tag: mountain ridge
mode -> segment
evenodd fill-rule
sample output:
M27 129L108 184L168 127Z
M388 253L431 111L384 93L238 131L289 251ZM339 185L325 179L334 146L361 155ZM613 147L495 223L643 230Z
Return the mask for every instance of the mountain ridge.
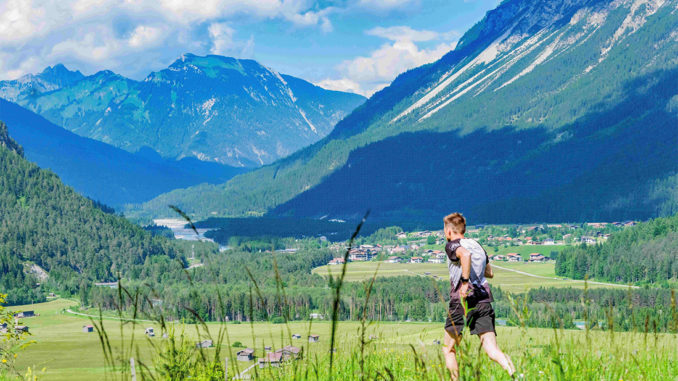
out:
M184 54L165 69L151 73L141 81L132 80L108 70L101 71L49 91L19 92L18 96L9 99L41 115L52 122L80 135L99 140L134 153L144 146L149 146L166 158L195 157L204 161L213 161L233 166L254 167L272 162L322 138L331 130L335 123L364 101L364 97L355 94L326 90L298 78L281 74L252 60L244 60L214 55L202 56ZM0 82L0 89L18 85L13 81ZM23 81L28 81L35 76L29 76Z
M672 72L675 66L672 54L678 51L678 38L673 27L678 17L678 3L674 0L599 1L581 0L565 1L551 0L535 3L524 0L509 0L502 3L462 37L459 47L436 62L403 73L389 86L377 93L338 124L333 132L321 141L286 158L251 173L239 176L222 185L196 187L185 190L176 190L150 201L131 213L141 215L161 213L161 205L175 204L203 218L209 215L235 216L267 214L289 202L303 204L302 199L323 206L318 210L304 210L299 216L333 215L326 209L339 210L349 206L345 194L367 190L363 187L353 188L349 177L332 188L338 191L326 195L316 192L313 200L302 195L319 186L337 171L348 166L351 152L404 133L431 132L450 132L462 137L477 131L544 129L548 136L539 149L547 151L557 143L572 138L574 123L623 103L627 96L648 86L633 79L644 78L651 84L657 82L661 72ZM662 89L662 97L653 98L654 117L661 118L668 128L665 141L653 144L670 144L678 138L673 122L675 114L661 112L671 101L674 88ZM638 115L620 110L629 116L616 124L599 119L610 131L640 128ZM655 178L642 181L664 183L658 192L666 194L673 175L678 169L669 168ZM613 140L600 138L599 150L615 152ZM563 173L583 164L574 159L564 164ZM373 180L378 181L380 171L389 171L388 162L372 173ZM488 147L480 147L487 156L499 161ZM412 197L426 199L425 187ZM197 193L205 195L210 201L198 200L191 195ZM663 202L670 211L675 195ZM596 185L595 179L584 185L593 191ZM642 167L642 162L631 163L634 169ZM629 90L625 85L630 83L639 87ZM486 199L488 206L500 200ZM550 180L563 175L551 173ZM385 216L396 211L383 210ZM436 187L431 179L426 186ZM355 210L343 209L352 216ZM550 218L563 220L555 213ZM623 214L622 203L616 207ZM615 198L623 201L623 195L619 194ZM448 158L446 167L453 166ZM570 181L565 176L558 181Z

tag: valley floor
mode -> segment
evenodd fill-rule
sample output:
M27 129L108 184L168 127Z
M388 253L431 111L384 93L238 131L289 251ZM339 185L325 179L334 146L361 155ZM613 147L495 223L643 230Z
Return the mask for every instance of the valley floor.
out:
M659 375L678 374L678 358L675 350L676 334L611 333L592 331L587 341L585 331L498 327L498 341L528 379L550 379L555 355L563 361L572 361L578 355L580 364L564 363L566 374L574 370L567 367L586 367L580 374L587 375L597 366L608 367L601 370L602 379L661 379ZM34 310L39 316L24 319L24 323L29 326L34 343L21 353L17 365L23 372L30 366L45 380L82 380L103 379L107 372L99 338L96 332L84 333L82 327L91 323L89 318L71 314L66 311L77 306L77 302L59 299L50 302L11 308L15 310ZM368 326L365 336L371 342L365 346L370 369L389 367L404 379L439 379L444 372L438 340L442 340L442 323L373 323ZM235 342L254 349L257 357L264 356L264 346L271 346L274 350L288 344L300 347L308 356L294 366L294 372L304 368L311 379L326 379L322 371L314 377L307 370L313 367L327 368L331 323L326 321L284 323L225 324L209 323L207 327L213 337L217 337L220 328L225 328L227 333L222 344L222 357L230 357L229 374L234 375L256 363L235 361L235 353L240 349L232 347ZM134 335L133 352L137 362L153 367L153 347L163 343L159 325L143 321L124 323L106 318L104 325L116 354L124 343L128 347ZM339 322L337 337L337 356L340 361L339 371L357 375L356 355L358 357L360 322ZM478 353L478 340L472 337L466 347L468 361L483 361L487 366L486 376L496 379L507 379L496 365L487 362L484 355ZM175 333L184 335L186 344L191 346L207 337L198 325L176 323ZM262 372L259 377L266 379L291 378L292 367L272 370L253 367L249 372ZM155 327L156 336L148 339L143 333L146 327ZM308 343L306 339L309 334L319 334L319 343ZM630 358L643 362L652 359L653 364L634 365ZM419 358L425 370L417 370L415 357ZM204 350L209 355L214 355L214 348ZM292 334L299 334L302 339L292 339ZM309 364L306 359L312 359L317 363ZM630 362L619 364L622 358Z
M489 281L492 286L499 287L504 291L517 292L523 292L532 288L547 287L567 287L582 288L586 285L584 281L555 276L555 263L551 262L539 263L491 262L496 276ZM348 264L345 280L350 281L360 281L369 279L377 272L377 277L401 276L405 275L418 276L428 276L443 280L448 278L448 270L446 264L424 263L391 263L371 261L369 262L352 262ZM313 273L325 276L329 273L336 277L341 271L341 266L322 266L314 269ZM626 288L634 286L604 282L589 281L588 286L592 288L599 287L619 287Z

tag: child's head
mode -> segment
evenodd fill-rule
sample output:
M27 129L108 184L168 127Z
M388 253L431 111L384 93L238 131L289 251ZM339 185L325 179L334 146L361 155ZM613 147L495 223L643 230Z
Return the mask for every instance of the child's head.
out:
M444 227L445 235L448 240L452 240L452 235L458 234L463 235L466 230L466 220L462 214L457 212L449 215L444 218Z

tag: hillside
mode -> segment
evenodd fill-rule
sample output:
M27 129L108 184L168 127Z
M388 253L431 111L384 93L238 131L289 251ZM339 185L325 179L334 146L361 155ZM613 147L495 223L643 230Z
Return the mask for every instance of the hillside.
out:
M94 281L106 282L115 281L117 275L142 279L167 272L170 268L182 266L172 262L179 255L168 240L153 236L121 217L106 213L90 200L79 195L72 189L62 184L58 177L49 171L43 170L23 158L17 144L8 136L6 126L0 123L0 290L8 295L9 304L29 303L43 300L47 290L77 293L80 288L88 289ZM42 283L38 289L36 282Z
M678 212L678 196L674 192L678 179L678 68L675 57L678 52L678 1L635 1L551 0L545 1L509 0L503 2L463 36L456 49L434 63L406 72L343 120L327 138L287 158L218 186L203 186L170 192L137 208L136 215L160 215L167 203L178 204L201 218L213 214L228 216L269 214L290 216L351 218L372 208L374 218L437 220L449 210L461 210L477 222L507 222L645 218Z
M244 60L212 55L204 57L186 54L165 69L148 75L143 81L135 81L109 71L104 71L56 86L41 87L33 75L21 80L0 82L0 95L37 113L54 123L79 135L102 141L134 153L147 145L165 158L180 159L188 157L240 167L251 167L269 163L317 141L328 134L336 123L365 100L361 95L326 90L294 77L282 75L252 60ZM31 91L20 90L35 82ZM21 89L11 91L12 85Z
M203 162L193 158L178 160L162 158L151 149L146 148L136 153L131 153L98 141L78 136L13 103L0 99L0 120L9 126L11 136L22 145L27 159L56 173L67 184L83 195L118 208L125 204L147 201L160 194L178 188L204 183L221 183L247 170L215 163Z

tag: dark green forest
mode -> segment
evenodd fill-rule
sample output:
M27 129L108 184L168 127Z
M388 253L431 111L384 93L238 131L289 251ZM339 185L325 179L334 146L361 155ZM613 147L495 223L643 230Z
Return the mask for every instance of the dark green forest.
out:
M140 294L135 308L148 316L162 316L167 319L237 321L263 321L308 320L310 313L321 313L325 318L331 314L336 280L310 273L313 268L325 264L333 255L326 248L289 253L254 253L232 250L221 256L206 253L201 258L205 265L186 272L167 273L162 282L123 282L122 286L133 295ZM675 309L675 296L671 290L659 288L637 289L598 289L586 290L567 288L535 289L523 294L510 295L499 288L493 288L497 318L506 319L509 325L574 328L575 323L588 321L591 328L604 329L650 331L671 331L678 318ZM431 278L403 276L376 279L365 312L367 319L387 321L442 321L446 318L447 297L450 283ZM342 320L360 320L365 305L367 282L343 283L339 315ZM117 289L96 287L89 292L84 304L114 310L120 301ZM131 311L135 305L131 298L124 298L124 307Z
M568 247L559 254L556 264L556 274L577 279L583 279L587 276L597 279L615 282L636 283L654 283L666 286L678 279L678 215L670 217L654 219L613 234L608 241L603 244Z

